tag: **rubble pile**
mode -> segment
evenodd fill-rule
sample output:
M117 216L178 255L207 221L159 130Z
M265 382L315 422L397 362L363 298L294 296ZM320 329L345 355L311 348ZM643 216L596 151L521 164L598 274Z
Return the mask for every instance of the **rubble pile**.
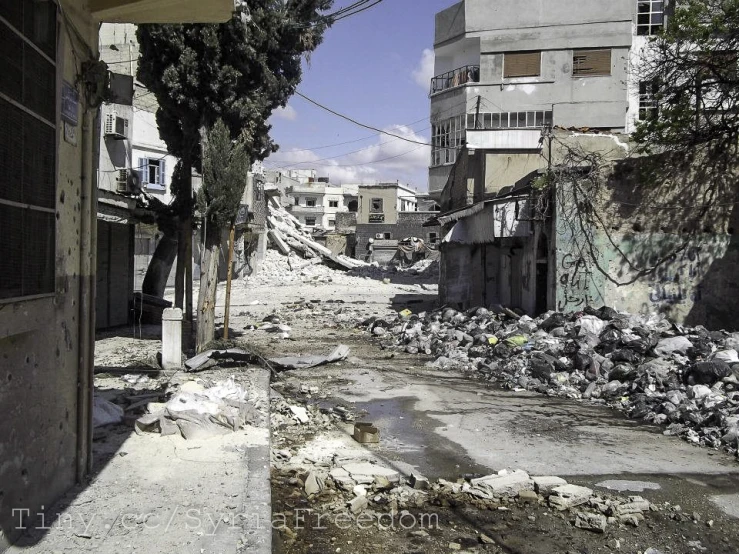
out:
M607 307L570 314L549 312L535 319L499 307L494 311L477 307L463 312L448 308L416 315L404 310L391 319L371 318L361 323L364 328L382 340L382 346L435 356L434 367L466 369L488 379L499 381L505 388L534 391L553 396L588 400L618 408L631 417L666 426L665 434L681 436L692 443L715 448L723 447L736 454L739 437L739 332L709 331L702 327L685 328L672 324L660 316L645 316L620 313Z
M302 225L299 220L282 207L274 198L270 198L268 204L268 213L267 220L269 228L268 236L274 247L284 255L288 255L292 252L296 252L306 259L317 259L324 262L329 262L341 268L348 270L366 265L364 262L342 255L334 254L327 248L312 239L311 231Z

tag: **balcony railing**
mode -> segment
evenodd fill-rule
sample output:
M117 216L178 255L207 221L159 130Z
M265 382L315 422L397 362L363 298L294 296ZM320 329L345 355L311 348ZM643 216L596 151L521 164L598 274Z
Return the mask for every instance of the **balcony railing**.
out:
M324 213L324 206L309 206L296 204L287 206L288 210L292 212L297 212L309 214L315 214Z
M468 65L449 72L436 76L431 79L431 83L430 94L432 95L439 92L468 83L479 83L480 69L479 65Z

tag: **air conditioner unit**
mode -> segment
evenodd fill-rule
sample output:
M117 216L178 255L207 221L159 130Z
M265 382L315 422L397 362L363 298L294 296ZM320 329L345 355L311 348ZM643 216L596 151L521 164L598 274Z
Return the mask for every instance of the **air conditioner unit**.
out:
M119 192L124 193L128 192L129 188L129 173L127 169L120 169L118 173L116 181L116 191Z
M384 239L384 234L382 233L376 233L375 238L380 240Z
M115 112L111 112L106 115L104 131L104 136L118 140L127 139L129 122L126 118L118 117Z

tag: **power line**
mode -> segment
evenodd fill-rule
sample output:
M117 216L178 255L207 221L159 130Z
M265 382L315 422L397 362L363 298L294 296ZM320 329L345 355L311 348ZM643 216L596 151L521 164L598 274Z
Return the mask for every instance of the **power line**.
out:
M380 134L384 134L408 142L425 146L431 146L431 144L429 143L418 141L394 134L366 124L364 124L350 117L340 113L310 98L296 90L295 94L324 110L361 127L375 131Z
M312 151L330 148L363 141L376 137L379 133L375 133L364 137L349 141L326 145L308 148L293 148L290 152L308 151ZM452 111L463 105L467 105L471 100L465 100L440 111L437 115ZM408 127L429 119L427 115L424 117L411 123L403 124L402 126ZM289 153L287 152L281 152L284 153ZM429 129L426 128L422 130Z

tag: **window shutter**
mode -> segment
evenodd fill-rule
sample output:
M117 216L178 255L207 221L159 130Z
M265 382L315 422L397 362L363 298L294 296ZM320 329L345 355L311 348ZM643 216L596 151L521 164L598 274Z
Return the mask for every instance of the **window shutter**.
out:
M148 184L148 160L145 158L139 158L138 161L137 170L139 174L142 186Z
M539 76L541 72L541 52L522 52L518 53L506 53L504 56L504 78L528 77Z
M611 49L598 49L594 50L576 50L573 54L573 76L611 75Z
M166 160L162 159L160 162L159 180L159 184L162 188L166 186Z

